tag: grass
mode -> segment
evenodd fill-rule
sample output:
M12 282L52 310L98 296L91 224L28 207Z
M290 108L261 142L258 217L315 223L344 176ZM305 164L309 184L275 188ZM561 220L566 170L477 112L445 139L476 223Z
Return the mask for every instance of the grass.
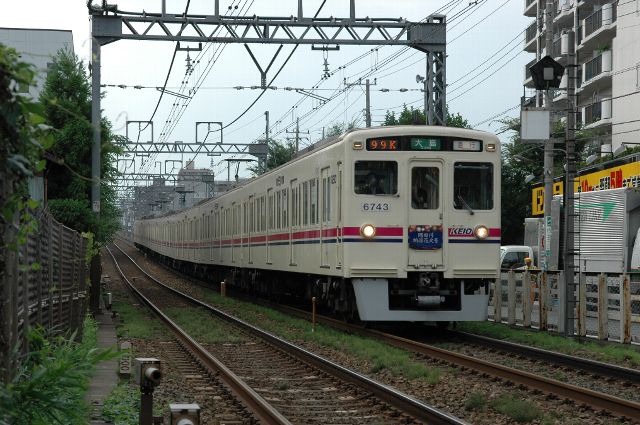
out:
M135 306L127 302L119 300L114 300L113 305L113 310L119 314L121 319L117 327L117 334L119 338L127 337L131 338L148 339L156 339L160 336L165 335L167 332L164 327L155 317L150 315L143 306Z
M109 395L104 401L102 412L102 419L108 422L121 425L137 425L139 422L140 392L138 387L130 385L126 383L120 383Z
M300 341L317 344L341 352L345 352L370 364L370 373L385 371L396 377L400 376L409 379L421 379L430 384L435 384L439 382L442 372L440 368L431 368L413 359L413 355L408 352L371 339L349 334L321 325L317 325L315 333L311 331L311 325L308 321L292 317L268 308L222 296L211 291L207 296L208 302L246 321L257 325L261 328L292 341Z
M481 411L485 410L487 404L487 400L483 393L476 392L472 392L466 399L464 403L465 410L469 411L474 410Z
M603 361L627 364L634 366L640 365L640 351L633 347L622 345L602 345L595 342L579 342L573 339L547 333L520 329L512 329L507 325L488 322L458 322L458 329L462 331L515 342L572 355L587 353Z
M543 418L543 414L534 403L526 400L523 400L517 396L512 394L504 394L491 401L490 405L493 409L502 414L509 417L517 422L522 423L532 422L532 421Z
M245 340L241 335L233 331L231 326L217 319L212 319L210 314L203 309L199 308L174 308L165 309L166 314L170 317L189 334L196 336L199 342L212 344L217 343L234 343L241 342Z

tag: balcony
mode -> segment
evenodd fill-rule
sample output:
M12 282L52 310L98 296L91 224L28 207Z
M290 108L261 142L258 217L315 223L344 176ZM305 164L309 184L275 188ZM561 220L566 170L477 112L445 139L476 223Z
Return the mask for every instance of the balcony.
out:
M573 16L574 10L575 0L563 0L560 4L556 3L555 7L554 24L557 27L563 28L568 27L573 27Z
M537 5L538 1L536 0L525 0L524 15L525 16L531 17L535 17L537 14Z
M525 37L524 50L533 54L536 50L536 38L538 33L538 29L536 20L534 20L527 28L525 32Z
M615 36L615 28L617 8L616 3L604 4L600 9L596 10L584 19L581 26L582 32L580 39L580 48L586 51L593 50L604 45L610 45L613 37Z
M611 98L603 98L595 101L587 106L583 107L582 120L586 129L591 129L611 125Z
M582 84L579 90L580 96L583 98L587 98L597 91L598 92L602 92L610 88L612 83L612 77L611 73L612 69L612 50L606 50L582 65Z
M528 88L532 88L533 86L533 81L530 70L530 67L534 65L537 61L535 58L524 66L524 81L523 85Z

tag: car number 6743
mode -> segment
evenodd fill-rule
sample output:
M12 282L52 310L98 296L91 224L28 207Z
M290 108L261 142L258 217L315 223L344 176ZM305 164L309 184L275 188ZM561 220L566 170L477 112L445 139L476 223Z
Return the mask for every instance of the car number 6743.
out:
M361 204L361 210L367 212L385 212L390 211L390 208L388 203L369 202L366 202Z

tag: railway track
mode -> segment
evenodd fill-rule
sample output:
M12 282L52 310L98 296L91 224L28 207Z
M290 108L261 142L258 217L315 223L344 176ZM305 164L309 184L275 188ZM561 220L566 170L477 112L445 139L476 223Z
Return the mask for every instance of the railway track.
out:
M168 286L151 276L114 243L119 252L110 253L117 265L116 256L127 261L129 265L117 266L122 277L147 304L179 335L179 339L201 358L206 359L205 365L225 375L225 381L257 417L262 423L401 423L462 424L466 422L355 372L341 366L244 322ZM158 303L167 303L166 291L193 305L200 307L220 320L239 328L243 334L250 335L250 341L241 345L226 344L204 347L182 331L172 320L142 294L156 292L155 297L159 295L158 286L163 288L164 295L158 299ZM126 278L124 268L128 268L130 274L145 274L136 279L135 285ZM133 265L136 272L131 273Z
M596 410L604 410L616 415L627 417L635 421L640 421L640 403L545 377L523 370L488 361L472 356L441 348L412 339L351 324L325 316L317 316L316 320L320 323L351 333L380 340L390 344L422 355L483 373L534 389L582 403ZM497 349L508 351L515 354L539 359L577 368L586 372L612 379L623 379L635 386L640 380L640 371L587 359L552 352L473 335L457 333L457 335L479 344L483 342L489 343ZM279 310L311 321L310 313L296 308L279 305ZM575 359L575 364L570 363Z

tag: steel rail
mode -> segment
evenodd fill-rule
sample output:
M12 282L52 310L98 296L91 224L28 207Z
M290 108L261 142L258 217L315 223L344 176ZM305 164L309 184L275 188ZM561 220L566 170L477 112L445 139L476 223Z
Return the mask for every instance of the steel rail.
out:
M624 399L551 379L521 370L505 366L455 352L428 345L420 342L375 330L367 329L332 318L318 315L315 319L320 323L362 336L371 337L401 348L483 373L498 377L539 390L586 404L592 408L604 410L639 421L640 417L640 403ZM281 310L309 319L311 313L298 309L285 306L278 306Z
M468 423L460 419L401 392L328 360L305 349L297 346L268 332L262 330L242 320L228 314L210 305L177 290L163 283L143 269L140 265L115 243L114 244L141 272L161 286L199 306L205 308L216 316L261 338L276 347L310 365L342 380L358 386L397 409L429 424L468 425Z
M580 369L595 375L600 375L609 378L621 379L636 384L640 384L640 370L624 367L595 360L582 358L539 348L497 339L489 337L458 331L450 331L452 335L461 339L467 342L491 346L494 348L516 354L523 355L536 360L548 361Z
M249 408L260 422L271 424L291 425L291 422L286 418L234 373L192 338L147 298L128 280L110 249L106 247L119 273L127 284L137 297L145 303L167 326L173 330L179 340L183 343L209 368L217 372L220 378L240 400L244 404ZM122 253L131 259L125 252Z

